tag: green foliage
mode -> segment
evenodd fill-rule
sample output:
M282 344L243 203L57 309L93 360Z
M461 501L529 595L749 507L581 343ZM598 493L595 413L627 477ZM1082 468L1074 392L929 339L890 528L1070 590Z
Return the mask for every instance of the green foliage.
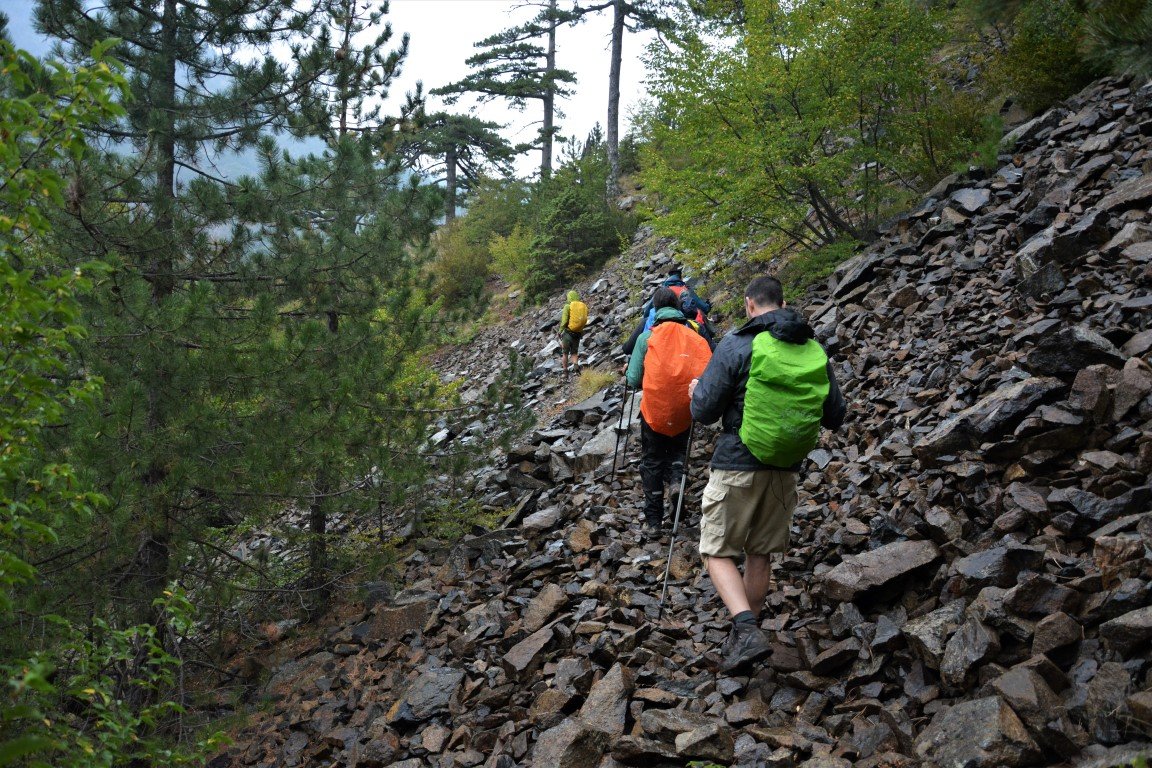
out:
M94 526L61 531L59 550L80 546L81 555L40 591L44 602L132 623L150 618L152 599L178 575L186 575L200 593L231 588L232 571L219 567L206 530L240 522L273 526L289 509L305 510L309 526L291 544L307 551L306 573L245 568L275 580L269 586L331 583L330 518L374 514L382 503L399 496L429 468L420 452L431 410L442 405L434 376L418 363L434 327L418 260L442 201L435 188L411 177L397 152L399 119L375 119L368 98L388 84L405 50L382 51L383 34L349 56L344 37L380 18L345 0L297 6L289 0L190 5L178 16L157 16L140 6L88 14L68 4L41 5L39 21L68 42L101 32L118 35L135 96L122 122L91 120L87 128L140 151L95 154L76 171L74 207L57 213L50 246L69 264L89 254L107 254L114 268L85 302L84 323L98 330L81 346L87 369L105 381L103 401L78 413L56 435L84 477L113 501ZM221 149L246 149L260 161L259 174L222 181L210 164ZM271 128L306 131L322 138L322 153L293 159L277 149ZM186 79L212 78L212 92L181 87ZM73 605L63 597L82 586L92 605ZM374 470L389 479L378 487L363 482ZM261 25L279 13L285 24L274 30ZM205 29L218 29L210 44L197 44ZM370 118L374 130L355 130Z
M450 258L471 263L472 258L490 265L506 280L524 288L528 300L535 300L602 265L606 259L618 253L635 228L634 218L617 210L605 193L609 170L604 145L596 134L577 151L572 153L550 178L530 185L514 180L485 180L470 198L468 212L455 226L452 244L457 236L466 244L442 247L438 259ZM466 251L468 258L457 255Z
M641 139L634 133L630 133L621 138L619 149L621 174L632 174L640 171L640 146Z
M926 169L938 174L971 149L965 145L926 141L941 110L935 95L944 85L932 62L944 35L938 13L927 11L913 0L851 0L790 2L749 0L742 5L747 23L724 38L702 35L689 26L680 30L674 47L655 46L650 50L654 103L644 117L643 179L670 213L654 222L660 232L677 238L701 260L718 250L770 235L781 250L816 249L843 238L866 240L877 222L901 206L921 183Z
M1012 35L1002 53L994 59L989 76L994 84L1002 84L1002 89L1015 95L1025 109L1036 112L1077 91L1089 82L1098 73L1085 60L1079 49L1079 42L1083 32L1084 16L1075 0L1033 0L1024 5L1015 17Z
M618 254L636 226L633 219L617 210L605 192L609 170L603 143L594 133L580 150L552 176L538 185L533 202L534 216L530 263L524 270L527 275L523 285L529 299L537 299L600 266L609 258Z
M54 461L44 446L47 429L58 426L70 405L95 397L99 383L85 375L72 376L73 343L83 335L76 295L91 288L91 275L100 272L99 266L53 268L45 263L39 241L48 228L46 211L61 200L64 183L56 164L81 159L85 148L81 127L85 121L118 114L111 93L124 84L101 58L89 67L71 73L59 64L42 64L0 39L0 67L7 77L0 85L0 124L7 127L0 135L0 249L4 257L0 262L0 348L5 350L0 367L0 510L0 614L13 609L13 590L32 579L35 572L28 560L57 539L59 527L69 518L87 516L99 499L76 483L72 466Z
M779 271L778 276L785 290L786 299L795 300L803 296L808 287L826 279L835 271L836 267L854 255L859 243L848 240L829 243L816 251L802 251L788 255Z
M483 288L488 272L489 255L481 244L472 242L469 237L470 233L460 220L455 220L443 226L432 240L437 255L432 265L433 283L433 295L443 299L449 307L478 297Z
M431 162L418 162L426 175L443 168L443 176L435 175L435 181L443 180L445 184L445 219L451 223L456 214L459 193L466 194L485 179L488 171L492 169L506 176L510 173L510 164L514 156L526 148L513 146L498 133L501 126L471 116L440 112L429 116L420 116L416 133L404 141L403 151L419 158L436 158Z
M1152 0L1097 0L1091 4L1091 9L1083 29L1083 47L1090 63L1100 69L1120 75L1130 75L1142 79L1152 78Z
M512 231L507 235L494 234L488 244L492 265L495 271L505 277L509 282L522 285L526 283L530 275L532 236L527 229L520 224L516 224Z
M191 629L191 606L182 596L170 593L156 606L158 622L119 631L97 617L86 625L74 625L59 617L40 615L28 584L39 575L30 563L60 541L61 531L87 521L105 499L87 489L70 466L53 453L45 434L99 394L100 382L78 367L73 347L84 335L78 296L92 289L91 277L104 275L102 267L64 268L55 266L44 244L51 208L62 201L64 185L59 164L83 162L87 150L81 129L88 122L120 116L114 96L123 94L124 82L104 60L105 44L93 49L91 65L70 71L55 62L41 63L0 39L0 122L6 126L0 145L0 202L5 213L0 220L0 282L4 287L0 308L0 346L6 351L0 369L0 539L0 615L9 620L15 611L44 628L37 636L3 637L0 676L6 694L0 699L0 765L106 767L143 763L178 765L200 762L216 737L179 751L169 748L163 726L180 708L171 698L179 660L166 650L166 643Z
M438 500L425 509L421 516L420 533L424 536L445 542L455 542L472 532L474 528L493 529L509 514L508 509L486 510L476 498L444 498Z
M482 178L473 189L468 199L468 210L464 225L472 242L486 243L494 236L509 237L517 227L525 228L528 224L531 216L530 208L533 192L533 186L523 181L515 179Z
M117 630L98 618L84 629L63 624L64 641L49 653L41 653L17 664L0 664L0 672L8 699L0 729L0 766L17 765L35 768L64 765L76 768L107 768L142 764L185 765L202 764L203 756L219 745L221 736L212 733L187 748L172 748L164 730L166 722L183 712L183 707L169 698L175 689L180 660L166 650L167 642L190 631L193 617L191 604L181 594L170 592L157 602L158 623ZM159 625L170 637L162 637Z

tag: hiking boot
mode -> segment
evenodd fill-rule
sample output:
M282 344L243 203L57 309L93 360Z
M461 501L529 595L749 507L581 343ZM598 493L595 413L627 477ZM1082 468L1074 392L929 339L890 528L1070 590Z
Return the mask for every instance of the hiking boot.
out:
M771 654L772 650L766 633L755 624L735 624L722 650L722 660L719 668L720 672L726 674L735 672L765 658Z
M660 521L648 520L644 524L644 532L646 536L651 539L659 538L662 534L662 525Z

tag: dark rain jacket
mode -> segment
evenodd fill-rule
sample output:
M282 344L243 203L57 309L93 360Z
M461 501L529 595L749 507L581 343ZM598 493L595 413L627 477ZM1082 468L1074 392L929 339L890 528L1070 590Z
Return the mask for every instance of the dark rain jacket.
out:
M788 307L764 313L751 319L742 327L724 337L717 346L710 362L696 386L691 403L693 419L706 425L722 419L722 428L711 463L711 468L728 470L799 469L801 464L787 468L769 466L756 459L740 439L739 432L742 423L746 388L751 365L752 343L758 332L769 332L778 339L799 343L814 337L814 333L799 313ZM830 387L823 405L822 426L835 431L842 425L846 414L846 405L829 361L827 369Z

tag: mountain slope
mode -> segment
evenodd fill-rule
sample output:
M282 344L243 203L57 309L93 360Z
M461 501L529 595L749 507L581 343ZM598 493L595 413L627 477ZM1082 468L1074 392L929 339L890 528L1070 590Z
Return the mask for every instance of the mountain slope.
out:
M948 178L801 306L832 354L852 412L844 431L826 436L803 477L791 551L779 559L763 625L775 636L774 657L750 677L717 676L717 654L728 620L695 554L692 528L682 531L668 565L668 542L642 541L636 468L609 475L622 394L618 384L579 405L553 368L556 303L482 332L443 364L477 397L514 347L536 365L524 387L525 407L554 416L473 479L475 497L491 508L513 508L504 528L408 558L403 591L379 596L325 635L303 637L267 649L269 674L251 693L262 706L216 766L547 766L684 765L692 759L747 766L1050 765L1138 749L1152 727L1152 566L1152 367L1152 88L1105 80L1006 137L1005 165L993 175ZM594 313L582 361L610 370L641 295L671 262L670 244L641 238L635 249L580 289ZM694 446L687 518L696 519L712 431L705 429ZM440 441L483 440L491 424L449 428ZM671 568L667 611L657 620L664 566Z

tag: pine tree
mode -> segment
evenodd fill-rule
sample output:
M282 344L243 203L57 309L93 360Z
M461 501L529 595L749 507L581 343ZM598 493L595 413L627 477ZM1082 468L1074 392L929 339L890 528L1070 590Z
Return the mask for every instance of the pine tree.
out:
M454 104L463 93L474 93L482 101L499 98L508 99L514 108L523 109L528 101L541 101L543 116L539 136L541 152L540 176L545 179L551 174L553 159L553 141L557 130L555 124L555 99L572 93L563 85L575 83L575 73L556 67L556 32L559 27L576 19L574 14L558 10L556 0L546 0L546 5L533 20L480 41L474 47L485 49L465 61L474 71L459 82L433 89L431 94L446 96L448 104Z
M219 555L208 528L247 519L261 521L298 503L311 513L312 583L321 583L327 570L324 523L332 506L354 499L350 453L366 454L364 432L340 432L394 391L371 370L384 365L393 381L423 392L420 370L405 362L417 343L399 330L420 309L403 298L411 293L401 259L409 243L427 235L436 198L433 190L406 180L390 150L407 113L392 121L373 115L367 96L382 93L401 64L404 47L385 53L388 30L354 53L348 44L353 34L380 21L384 9L363 16L349 0L324 0L299 11L292 0L239 0L224 5L165 0L141 3L115 0L94 11L77 0L41 0L36 17L42 28L62 40L61 52L81 61L86 43L110 35L122 39L113 51L126 69L133 92L125 119L92 126L92 136L112 149L74 175L68 219L58 222L57 244L70 258L101 255L116 266L88 303L88 320L96 330L83 350L88 366L106 382L102 408L77 417L69 434L77 456L115 501L71 573L145 609L178 572L208 573ZM324 137L330 149L320 156L293 162L276 147L276 131ZM258 161L260 175L226 175L215 167ZM411 454L408 425L395 429L404 453ZM399 329L381 331L383 304Z
M610 171L607 182L607 192L610 197L618 194L621 171L619 140L619 106L624 32L627 28L635 31L642 29L658 29L667 27L665 12L669 3L665 0L608 0L581 8L578 4L573 13L581 19L588 14L611 8L613 13L611 32L611 43L606 130L606 150ZM627 24L630 18L633 25Z
M404 145L404 152L413 157L413 162L420 164L425 173L436 171L442 162L445 188L445 220L451 222L455 217L460 192L466 193L488 173L493 170L502 175L511 173L510 161L525 148L513 146L499 134L500 125L480 120L472 116L439 112L423 118L419 121L419 128ZM436 163L429 165L421 163L421 158L436 157Z

